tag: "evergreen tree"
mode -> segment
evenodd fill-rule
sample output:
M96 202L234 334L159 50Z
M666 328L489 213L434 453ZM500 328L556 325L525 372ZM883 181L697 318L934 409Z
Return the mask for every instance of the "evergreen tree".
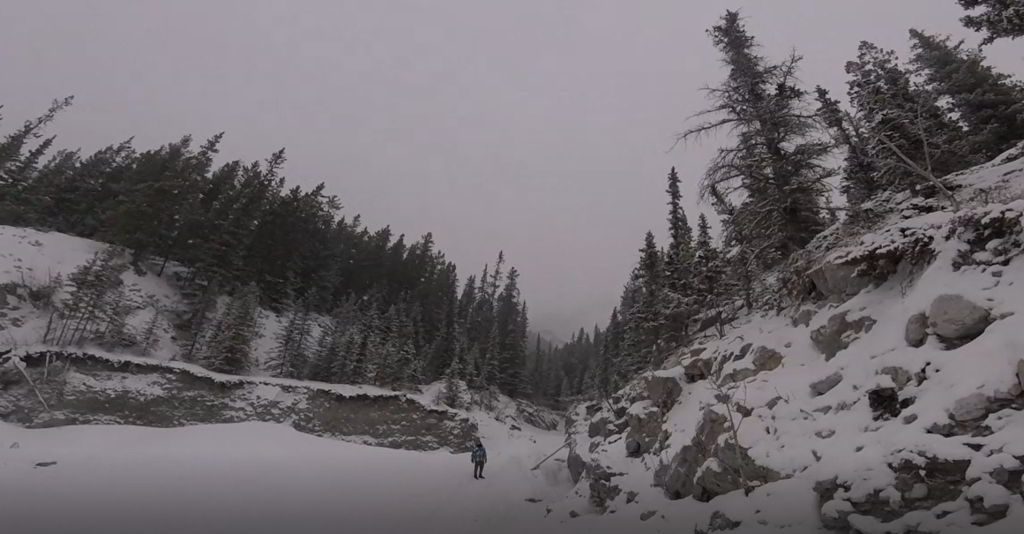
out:
M644 246L640 250L640 262L636 271L638 287L637 295L638 299L629 310L629 314L626 318L626 331L627 345L631 351L625 363L628 374L635 374L653 363L658 353L664 330L664 274L662 253L657 247L653 234L649 230L645 236Z
M756 41L747 31L737 11L727 11L719 23L708 32L722 55L729 74L720 86L708 90L714 105L703 113L714 118L685 131L681 139L689 139L726 127L735 135L734 145L720 149L709 167L702 184L702 192L716 201L716 206L727 216L723 223L746 263L767 267L777 264L808 243L825 225L821 209L829 170L822 164L831 147L815 137L816 125L811 114L805 110L806 93L795 85L800 57L794 54L781 63L772 63L758 54Z
M959 4L970 13L961 18L961 22L968 28L986 34L982 44L990 44L996 40L1004 38L1015 39L1024 35L1024 6L1017 0L958 0Z
M278 333L276 339L276 345L272 356L268 363L268 369L274 376L286 378L301 378L305 373L313 355L313 318L307 301L302 300L291 306L288 315L288 320Z
M934 93L948 101L948 112L959 119L964 127L966 138L965 152L974 158L989 161L1014 146L1024 138L1024 86L1006 74L998 72L985 63L985 58L980 51L965 48L962 41L954 43L949 38L931 35L912 29L910 33L914 54L911 61ZM1020 11L1024 18L1024 7Z
M866 131L856 122L850 121L838 101L830 96L827 90L819 86L816 90L816 99L818 103L818 113L826 127L831 131L836 145L845 152L841 187L841 191L850 206L856 208L884 189L878 166L869 154L872 143Z
M863 42L859 46L857 60L848 62L845 69L850 76L848 83L848 96L855 113L854 117L866 134L867 144L861 152L877 166L877 182L882 189L906 189L922 180L914 171L916 167L937 178L970 165L971 161L965 154L962 129L948 117L938 104L939 96L922 85L914 83L911 72L900 65L894 51L882 49L871 43Z
M122 291L123 283L121 276L127 268L119 259L121 251L112 246L95 253L90 259L68 276L67 283L71 286L67 299L63 302L60 312L61 320L51 342L59 345L80 344L90 340L98 341L112 348L127 340L127 327L125 321L131 304Z
M240 374L251 368L253 362L251 352L252 346L259 334L261 325L259 303L259 290L255 284L249 284L232 297L220 316L201 361L204 367L216 372Z
M444 384L441 391L440 402L452 408L461 408L464 391L461 380L462 369L460 363L459 358L453 358L450 363L443 376Z
M139 342L142 356L150 356L159 346L159 337L161 320L159 308L154 305L152 309L152 315L143 330L140 337Z
M699 218L698 229L698 236L696 242L696 254L694 262L695 295L701 310L718 318L717 323L721 326L723 299L730 291L726 277L726 270L719 252L715 247L711 238L710 225L706 217L702 213Z
M668 176L669 214L668 219L670 241L665 255L666 329L669 334L680 333L686 335L688 322L691 315L690 300L693 253L693 238L692 231L681 203L680 180L673 166Z

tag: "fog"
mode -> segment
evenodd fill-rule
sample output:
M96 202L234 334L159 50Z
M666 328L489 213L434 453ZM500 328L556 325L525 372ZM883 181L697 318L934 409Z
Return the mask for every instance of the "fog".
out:
M371 228L386 225L413 238L429 231L464 276L477 271L501 250L520 270L534 328L565 336L576 327L606 320L647 230L665 236L665 174L675 164L684 180L685 205L692 220L709 206L699 204L695 186L718 140L673 148L673 137L706 102L699 88L720 79L723 73L705 31L726 8L741 8L768 56L779 57L795 47L804 57L802 81L843 91L843 63L854 56L858 41L867 39L906 55L908 27L958 35L975 44L979 39L959 25L960 9L953 0L767 1L646 0L642 2L581 0L496 2L476 0L141 1L3 0L0 4L0 96L6 128L44 110L52 98L74 94L76 104L52 127L60 145L93 149L133 136L138 147L151 147L190 133L201 139L224 130L223 158L261 159L284 145L290 159L285 171L291 182L310 186L323 180L351 214L360 213ZM1021 43L1006 42L988 48L989 57L1003 70L1021 73Z

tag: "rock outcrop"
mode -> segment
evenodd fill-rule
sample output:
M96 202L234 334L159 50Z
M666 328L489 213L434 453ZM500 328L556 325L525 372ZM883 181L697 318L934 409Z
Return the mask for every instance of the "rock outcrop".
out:
M873 318L866 316L859 317L851 321L847 318L848 312L844 311L830 317L825 325L819 327L811 332L811 340L818 351L825 355L826 361L831 360L841 351L849 347L859 334L870 332L876 322Z
M750 458L745 449L727 440L723 443L719 438L728 430L726 417L712 409L706 409L692 442L682 447L667 464L662 465L655 473L655 485L660 486L670 499L680 499L693 496L698 501L707 502L717 496L741 489L750 489L752 484L759 484L778 480L782 477L773 470L758 465Z
M26 369L50 409L45 409L30 386L19 373L0 392L0 419L32 428L89 424L119 424L164 427L257 421L287 424L304 433L400 449L468 451L477 429L474 423L456 412L432 408L401 393L353 389L352 393L327 386L214 374L195 367L134 359L119 360L89 354L49 351L21 355Z
M857 266L841 263L825 262L807 273L817 290L828 299L835 301L841 301L853 296L869 286L872 282L869 278L857 276Z

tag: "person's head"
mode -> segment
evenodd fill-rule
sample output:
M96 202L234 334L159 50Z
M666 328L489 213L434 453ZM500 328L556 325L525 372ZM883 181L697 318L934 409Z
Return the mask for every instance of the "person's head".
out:
M478 440L475 445L477 448L481 448L482 447L482 443Z

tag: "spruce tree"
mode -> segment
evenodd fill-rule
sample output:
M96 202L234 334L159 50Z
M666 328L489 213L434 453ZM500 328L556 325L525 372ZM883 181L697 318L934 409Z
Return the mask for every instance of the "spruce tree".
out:
M987 162L1024 140L1024 86L1007 74L998 72L985 63L985 58L980 51L966 48L963 41L953 43L949 37L941 37L910 29L913 50L912 63L935 94L948 101L948 111L964 125L966 140L965 152L973 157L978 156Z
M626 343L630 351L629 358L625 365L629 374L635 374L652 364L658 352L664 331L664 273L662 253L657 246L652 232L648 231L645 236L644 245L640 250L640 260L636 272L638 286L636 296L637 300L629 309L629 314L626 320Z
M444 382L439 400L444 404L452 408L462 408L464 392L461 380L462 378L462 369L459 358L453 358L450 363L443 376Z
M692 231L681 203L680 181L674 166L668 176L669 214L668 219L670 240L665 256L665 282L666 330L671 335L680 334L685 335L691 314L690 301L693 253L693 238Z
M155 304L152 308L152 315L146 324L140 336L139 341L140 351L142 356L151 356L159 347L159 338L161 322L160 309Z
M728 70L726 81L708 90L713 106L701 114L712 118L684 132L681 139L690 139L727 127L736 139L731 146L720 149L708 168L702 183L702 194L713 199L726 218L724 223L744 260L754 266L771 267L806 245L825 225L821 208L830 173L823 163L831 147L816 136L817 127L812 114L806 108L806 92L795 85L800 58L794 54L782 62L772 63L757 53L758 44L747 31L737 11L728 11L709 33Z
M213 371L234 374L244 373L252 367L253 361L251 352L252 346L259 335L261 322L259 304L259 290L255 284L249 284L232 297L218 320L202 359L203 366Z
M961 22L968 28L986 34L982 44L988 44L1003 38L1015 39L1024 35L1024 6L1017 0L958 0L959 4L970 13L961 18Z
M291 306L287 316L287 321L276 337L276 345L273 353L268 363L268 369L274 376L286 378L301 378L305 372L313 355L313 320L308 302L304 299Z
M855 113L851 116L865 132L868 142L862 153L878 167L877 181L883 190L900 190L916 188L924 182L916 168L937 179L970 165L971 161L965 151L963 130L939 107L939 96L927 87L914 82L911 71L901 65L895 53L868 42L862 42L859 47L857 60L846 63L846 70L850 77L848 84L848 96Z

